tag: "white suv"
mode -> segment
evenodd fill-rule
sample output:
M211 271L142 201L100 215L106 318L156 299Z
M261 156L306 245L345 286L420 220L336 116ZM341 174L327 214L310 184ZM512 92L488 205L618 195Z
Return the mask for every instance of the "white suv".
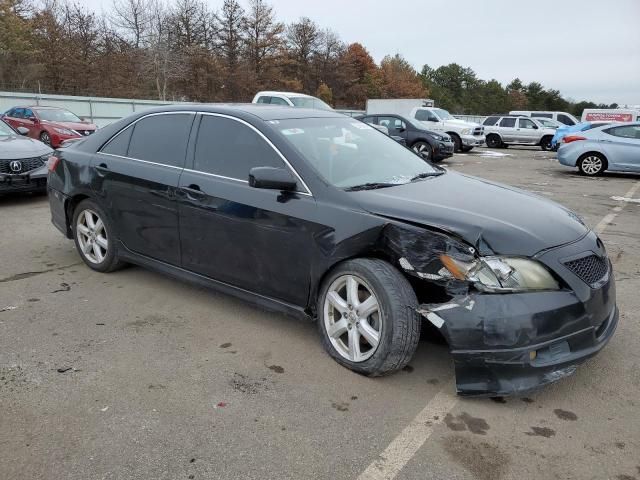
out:
M520 145L539 146L546 151L551 150L551 141L557 130L545 127L534 119L522 116L504 115L502 116L490 116L485 119L483 123L486 137L486 143L488 147L493 148L505 147L511 145Z
M318 98L306 94L291 92L267 91L260 91L254 97L251 103L278 105L302 108L308 108L324 110L333 110L333 108Z

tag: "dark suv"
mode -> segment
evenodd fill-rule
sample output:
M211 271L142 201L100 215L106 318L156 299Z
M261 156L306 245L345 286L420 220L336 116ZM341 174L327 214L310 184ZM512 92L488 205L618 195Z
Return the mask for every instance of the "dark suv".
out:
M407 146L425 159L434 162L438 162L453 155L454 149L454 144L451 139L447 134L433 132L425 128L418 123L400 115L390 114L384 115L368 115L357 118L365 123L383 126L387 128L391 137L399 137L405 140Z

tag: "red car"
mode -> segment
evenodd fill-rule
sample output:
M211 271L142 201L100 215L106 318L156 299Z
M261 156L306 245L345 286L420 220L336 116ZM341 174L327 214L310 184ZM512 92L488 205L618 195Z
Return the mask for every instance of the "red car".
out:
M76 139L93 134L98 127L94 124L88 123L66 109L56 107L34 106L14 107L1 116L3 120L15 128L24 127L29 130L28 136L40 140L44 143L54 148L59 147L62 142L69 139Z

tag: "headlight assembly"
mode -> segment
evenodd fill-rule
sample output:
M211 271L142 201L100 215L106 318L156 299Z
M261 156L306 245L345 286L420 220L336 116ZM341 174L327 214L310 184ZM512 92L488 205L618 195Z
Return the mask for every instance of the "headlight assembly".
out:
M561 287L545 267L537 261L515 257L485 257L469 262L463 262L446 255L441 255L440 259L445 267L441 273L449 272L450 276L456 279L473 283L480 290L490 292L520 292L542 290L557 290Z
M462 135L467 135L471 134L472 130L470 129L463 129L461 132Z
M54 127L54 130L59 133L65 135L78 135L77 132L74 131L69 129L63 128Z

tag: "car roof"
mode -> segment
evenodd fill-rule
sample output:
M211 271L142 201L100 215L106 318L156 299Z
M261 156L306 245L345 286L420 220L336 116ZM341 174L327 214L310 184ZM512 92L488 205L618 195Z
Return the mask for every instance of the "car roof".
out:
M261 91L256 94L257 95L282 95L287 96L304 97L315 98L310 95L302 93L297 92L275 91Z
M62 109L64 110L66 108L53 106L33 105L19 105L11 108L10 110L17 108L41 109Z
M265 104L242 103L244 104L183 104L162 106L146 110L140 112L140 117L152 113L157 113L177 111L200 112L226 114L240 117L247 114L251 115L265 121L274 120L296 119L309 118L351 118L334 111L304 108L298 108L287 106L281 106Z

